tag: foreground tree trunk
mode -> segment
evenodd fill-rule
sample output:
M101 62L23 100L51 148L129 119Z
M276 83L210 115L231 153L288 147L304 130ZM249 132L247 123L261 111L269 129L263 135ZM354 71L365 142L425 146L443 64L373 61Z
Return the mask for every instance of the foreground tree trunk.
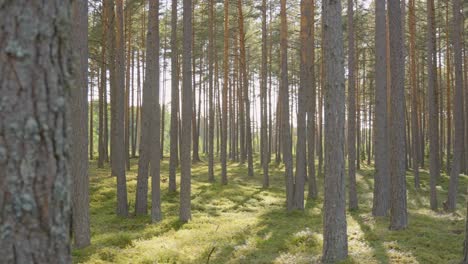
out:
M69 92L76 89L83 96L83 89L74 86L70 79L72 75L72 31L71 22L72 1L56 0L47 1L47 5L31 4L29 0L4 1L0 6L0 92L1 96L0 107L0 209L0 254L2 263L71 263L70 248L71 204L72 178L69 163L70 156L69 113Z
M376 67L376 81L375 104L375 164L374 189L372 214L375 216L387 216L389 205L389 187L390 185L389 174L387 122L387 78L386 41L387 37L386 22L386 15L385 8L386 0L376 0L376 15L375 22L376 26L375 37Z
M191 124L192 110L192 73L191 67L192 53L191 38L192 40L192 0L183 0L183 72L182 107L182 125L181 130L182 134L181 141L181 180L180 203L180 212L179 217L181 221L186 222L190 220L191 216L191 161L190 157L191 141L191 132L192 128Z
M286 9L286 0L281 0L281 11L280 15L281 19L280 42L281 60L281 79L280 90L281 110L281 133L282 141L283 159L285 166L286 196L286 200L287 210L290 211L294 209L294 182L292 152L292 143L291 130L289 116L289 95L287 50L288 40Z
M266 13L267 9L266 0L262 0L262 52L261 75L261 115L261 154L263 173L263 188L269 188L269 160L268 156L269 152L268 139L268 133L267 120L268 116L267 111L268 111L267 104L267 21L267 17Z
M88 143L87 125L88 123L88 103L87 99L88 71L88 6L86 0L73 1L73 6L72 17L76 24L73 28L73 49L76 53L75 78L76 85L75 89L71 89L71 104L72 132L71 137L73 144L71 149L72 159L71 165L73 181L73 234L75 245L80 248L90 245L89 201L88 155L87 157Z
M356 96L356 81L355 70L356 64L355 62L356 56L354 34L354 0L348 0L348 7L347 11L348 21L348 69L349 73L348 82L348 135L347 139L348 141L348 163L349 185L349 203L348 205L350 210L354 210L358 208L358 204L356 184ZM358 130L358 137L360 133Z
M324 30L323 35L325 48L323 61L325 78L324 82L325 110L325 150L324 155L325 159L324 206L323 256L322 258L323 262L334 262L342 260L346 258L348 254L346 213L345 176L344 143L345 101L345 90L344 67L343 63L344 53L342 30L341 1L331 0L324 0L323 5L323 16Z
M437 81L436 76L437 71L436 69L437 55L435 43L435 26L434 15L435 11L434 6L434 0L427 0L427 7L428 28L427 47L428 53L427 57L428 63L427 65L428 69L428 86L427 97L429 113L428 121L429 125L428 129L429 137L429 158L430 180L430 187L431 191L430 200L430 206L432 210L437 210L438 205L437 202L437 197L436 184L437 180L440 176L439 139L438 107Z
M390 166L391 196L391 221L390 230L396 230L405 229L407 226L406 176L406 162L404 153L406 153L405 138L405 113L404 66L401 15L400 0L393 0L388 2L388 7L390 47L391 83L390 99L391 105L390 130L389 139L392 143L390 146Z
M464 100L463 83L463 69L462 46L461 38L462 32L462 18L460 0L453 0L453 22L454 30L452 36L454 50L455 74L455 89L453 97L454 107L455 139L454 137L454 157L450 174L450 179L448 195L448 199L446 203L446 209L449 211L455 211L456 207L456 201L458 190L458 180L461 169L464 147L464 121L463 104Z

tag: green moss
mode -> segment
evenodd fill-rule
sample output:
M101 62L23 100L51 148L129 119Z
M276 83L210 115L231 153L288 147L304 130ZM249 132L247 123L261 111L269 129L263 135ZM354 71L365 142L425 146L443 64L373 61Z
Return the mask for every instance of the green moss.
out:
M220 185L220 166L215 168L217 182L210 184L207 178L207 164L203 162L194 164L192 187L192 221L185 223L178 221L179 195L167 192L167 181L162 182L162 201L163 221L153 224L149 216L130 217L126 219L115 216L116 197L116 178L110 177L109 168L97 169L95 163L91 161L90 186L92 245L87 248L73 251L74 263L206 263L209 255L210 263L317 263L320 259L322 247L322 199L306 201L306 211L287 213L285 209L284 178L281 166L271 166L271 188L263 190L259 164L254 179L247 176L247 169L245 165L230 164L228 169L229 185ZM411 172L407 175L408 189L409 226L406 231L388 231L388 218L375 218L371 216L372 201L373 169L364 165L358 176L359 210L348 213L349 258L342 263L456 263L461 258L464 235L464 192L468 179L465 175L460 178L460 192L458 210L454 215L429 210L429 198L428 171L421 170L421 190L414 190ZM133 211L135 193L137 160L132 160L132 169L127 175L130 206ZM440 208L447 195L447 175L442 175L438 192ZM162 162L162 179L167 178L168 170L168 160ZM319 176L318 182L322 187L323 177ZM319 197L323 197L321 186Z

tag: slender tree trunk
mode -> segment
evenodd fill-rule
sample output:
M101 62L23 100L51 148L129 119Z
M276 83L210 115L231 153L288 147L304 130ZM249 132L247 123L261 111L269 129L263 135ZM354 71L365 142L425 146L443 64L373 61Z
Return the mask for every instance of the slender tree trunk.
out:
M105 101L105 97L107 82L107 65L106 61L107 43L107 31L109 27L108 14L107 15L108 6L107 8L108 1L103 1L102 24L103 25L102 30L101 56L101 71L99 91L99 108L98 112L99 117L98 148L98 168L103 168L106 154L106 149L107 147L105 139L105 123L104 116L107 111L105 107L106 103Z
M308 0L305 13L308 18L307 21L307 35L305 41L305 54L307 59L305 62L307 75L303 75L307 80L306 84L307 92L306 90L307 104L307 146L308 152L307 157L308 173L308 198L316 199L318 194L316 179L315 158L315 154L316 122L316 90L315 65L315 0Z
M126 62L125 71L126 69L125 78L125 108L124 119L125 131L124 129L125 137L125 155L126 169L130 171L130 131L129 120L130 114L129 116L130 110L130 69L131 63L130 65L131 59L130 55L131 47L131 14L129 8L125 8L125 21L124 38L128 39L123 41L127 43L125 47L126 55Z
M446 98L447 102L446 111L446 116L447 124L446 131L447 135L446 140L446 171L449 172L451 171L451 154L452 128L451 130L452 125L451 121L452 117L451 104L450 97L451 99L451 87L452 83L451 76L452 73L450 56L451 58L450 37L449 14L449 2L450 1L446 0L446 33L445 31L446 39L446 53L445 57L446 61ZM440 119L443 120L443 117ZM443 130L443 124L442 127Z
M325 78L323 90L325 94L325 164L324 203L323 262L334 262L342 260L346 258L348 254L345 188L344 134L345 110L345 88L344 67L343 62L344 54L342 26L341 1L329 0L323 1L323 25L324 23L323 43L327 47L324 51L324 64Z
M18 0L2 2L0 9L0 92L2 99L0 113L0 206L0 251L2 263L71 263L70 235L72 202L71 197L73 177L82 177L87 167L87 144L75 149L80 155L80 167L70 167L70 145L74 136L81 135L80 139L85 140L87 133L86 121L79 133L69 134L70 130L69 116L70 90L77 93L72 100L78 98L82 107L86 105L86 85L83 81L85 77L86 61L80 59L78 80L82 87L75 86L71 80L72 70L73 54L73 44L79 45L79 51L86 52L86 38L72 44L76 32L82 34L86 23L72 29L71 17L82 16L86 1L77 2L72 16L72 1L55 0L47 1L47 5L33 4L29 1ZM86 107L81 109L80 118L86 120ZM74 127L78 115L74 115L71 122ZM27 33L19 29L29 29ZM72 176L71 171L79 173Z
M458 190L458 180L461 169L461 165L463 156L464 140L464 125L463 102L464 102L463 95L463 64L461 39L462 33L461 4L459 0L453 0L453 27L452 41L454 49L455 83L455 90L453 98L454 104L454 119L455 127L454 150L454 158L450 174L450 179L448 195L448 199L446 203L446 210L451 211L456 211L456 202Z
M209 0L209 30L208 65L209 71L208 82L209 80L208 97L209 103L208 107L209 115L209 120L208 143L208 180L212 182L216 181L215 180L214 175L214 136L215 120L214 91L214 82L213 78L214 70L214 54L215 50L214 41L214 4L213 0Z
M263 174L263 188L269 188L269 171L268 144L267 111L268 111L267 104L267 51L267 17L266 13L267 9L266 0L262 0L262 52L261 75L261 115L261 151Z
M288 32L286 12L286 0L281 0L281 12L280 16L281 20L280 39L281 63L281 72L280 97L282 109L281 114L281 132L283 152L283 159L285 166L286 194L286 200L287 210L290 211L294 209L294 178L293 171L292 148L292 139L290 127L289 112L289 94L287 50L288 40Z
M243 100L243 104L245 107L245 143L245 150L244 154L247 159L248 165L248 174L251 178L254 176L253 165L252 135L250 112L249 87L246 57L247 57L246 50L245 38L244 25L244 20L242 6L242 1L240 0L238 1L239 23L240 51L240 66L242 73Z
M190 155L191 141L190 134L191 136L192 99L192 72L190 64L192 55L192 48L191 44L192 32L192 0L184 0L183 3L183 78L182 101L182 121L181 154L181 181L180 204L180 213L179 217L181 221L186 222L190 220L191 216L191 162Z
M116 23L115 32L115 72L114 81L115 85L112 89L111 96L112 122L113 120L111 143L111 155L112 173L117 179L117 216L127 217L128 213L127 193L125 169L125 157L125 101L125 68L123 20L123 0L116 0L116 14L115 19Z
M376 26L375 38L376 66L376 82L375 105L375 165L374 186L373 207L372 212L374 216L386 216L389 208L389 184L390 186L389 169L387 123L387 78L386 45L387 32L386 27L386 15L385 10L386 0L378 0L376 3L376 16L375 20Z
M419 111L418 106L418 84L416 76L417 69L416 68L416 64L417 60L416 55L416 23L415 4L415 0L409 0L409 20L410 42L410 79L412 106L411 112L412 140L413 147L412 149L412 153L414 180L414 185L416 189L420 189L419 174L419 160L420 142L419 138L420 130L419 132L418 111Z
M439 141L438 116L438 100L437 89L436 66L436 50L435 41L434 0L427 0L427 6L428 30L427 47L428 53L427 57L428 61L427 65L428 67L428 87L427 96L429 117L428 119L429 125L428 129L429 137L429 147L430 185L431 192L430 205L432 210L437 210L437 199L436 182L440 175Z
M348 141L348 164L349 186L349 203L348 205L350 210L355 210L358 208L358 204L356 184L356 112L356 90L355 83L356 85L355 67L356 63L355 61L356 57L354 29L354 0L348 0L348 7L347 11L348 23L348 85L348 135L347 139ZM358 138L360 134L358 130Z
M228 99L229 71L229 7L229 0L224 0L224 47L223 68L224 66L222 97L222 110L221 149L221 165L222 169L221 174L221 183L225 185L228 183L227 174L227 145L228 123ZM234 129L231 122L230 130Z
M175 192L177 188L176 185L176 170L178 163L178 139L179 130L178 123L179 101L179 83L178 60L177 37L177 0L172 0L171 23L171 106L170 149L169 172L169 192Z

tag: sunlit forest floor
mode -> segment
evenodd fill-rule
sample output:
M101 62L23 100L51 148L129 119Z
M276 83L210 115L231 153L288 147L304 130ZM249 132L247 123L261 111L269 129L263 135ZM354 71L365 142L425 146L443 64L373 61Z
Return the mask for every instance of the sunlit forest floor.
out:
M162 205L164 221L152 224L149 216L122 218L115 216L116 196L116 180L109 176L110 168L98 169L95 162L90 163L92 245L86 249L73 251L74 263L209 263L226 263L315 263L320 260L322 245L322 229L323 177L319 176L319 200L307 200L305 212L286 213L284 183L282 166L271 165L271 189L262 189L260 164L256 163L256 177L248 178L246 166L233 163L228 165L229 185L222 186L219 179L220 167L216 167L217 183L207 182L207 162L193 164L192 197L192 221L185 224L178 221L178 194L167 194L168 158L162 164ZM373 169L364 165L358 174L359 200L359 211L347 212L349 257L344 263L458 263L462 256L462 246L464 238L465 192L468 181L467 176L461 176L457 212L453 214L431 212L429 208L429 185L428 172L423 169L421 191L414 190L412 173L407 173L408 191L409 229L402 231L388 231L388 218L376 219L371 216L372 203ZM137 160L132 160L132 166L127 175L130 210L134 212ZM438 187L439 208L447 197L448 176L443 174Z

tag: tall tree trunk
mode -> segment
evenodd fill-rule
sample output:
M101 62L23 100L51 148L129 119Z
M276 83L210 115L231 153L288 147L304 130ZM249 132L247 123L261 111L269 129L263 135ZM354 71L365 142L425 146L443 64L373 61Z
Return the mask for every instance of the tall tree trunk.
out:
M374 216L386 216L389 208L389 184L390 186L389 169L387 123L387 75L386 48L387 36L386 23L385 0L378 0L376 3L376 14L375 21L376 25L375 40L376 64L376 81L375 104L375 165L374 186L373 207L372 212Z
M106 149L107 147L105 139L105 122L104 117L107 110L105 107L106 103L104 99L105 98L107 82L107 65L106 60L107 44L107 32L109 27L108 14L107 15L108 6L107 8L108 1L103 1L103 6L102 19L102 32L101 55L101 71L99 91L99 104L98 113L99 117L98 148L98 168L103 168L106 154Z
M313 65L312 61L311 63L313 44L311 41L312 25L309 21L314 19L312 11L312 7L313 2L309 0L301 0L300 49L300 84L298 94L297 132L296 157L296 168L294 198L294 207L297 209L304 210L304 189L305 181L307 178L307 137L306 133L307 125L306 121L307 111L307 100L307 96L310 92L311 80L312 76L311 72Z
M416 23L415 4L415 0L409 0L409 20L410 42L410 79L412 106L411 112L412 140L413 147L412 150L413 170L414 176L414 185L416 189L420 189L419 174L419 161L420 141L419 137L420 131L418 119L419 117L418 110L418 84L416 76L417 69L416 68L416 64L417 60L416 55Z
M261 114L261 151L263 174L263 188L269 188L269 171L268 144L267 111L268 111L267 104L267 51L267 17L266 13L267 9L266 0L262 0L262 51L261 74Z
M74 1L72 5L72 18L77 24L73 28L72 47L76 54L76 63L75 67L76 71L75 79L76 85L75 89L71 89L71 98L70 102L71 114L71 125L72 129L71 140L73 144L71 151L72 158L71 165L73 184L73 210L73 234L75 245L80 248L90 245L89 201L88 157L87 153L88 147L88 133L87 129L88 113L88 102L87 100L88 84L88 3L84 0L79 1Z
M171 23L171 84L171 108L170 141L170 149L169 172L169 192L175 192L177 188L176 185L176 169L178 165L178 138L179 131L178 123L179 101L179 83L178 60L177 37L177 0L172 0Z
M323 1L323 21L324 27L323 38L324 36L323 44L327 47L324 51L324 59L323 57L325 79L323 88L325 99L325 159L324 206L323 255L322 259L325 263L339 261L345 259L348 254L345 188L344 134L345 110L345 89L344 66L343 62L344 54L342 26L341 1L329 0Z
M124 37L126 44L125 48L126 54L126 62L125 71L126 69L125 78L125 111L124 115L125 129L124 131L125 135L125 155L126 169L130 171L130 127L129 123L130 111L130 77L131 69L130 71L131 61L131 31L132 33L131 26L131 17L130 8L127 6L125 9L125 22Z
M451 139L452 133L452 125L451 121L452 117L451 104L450 97L451 99L451 87L452 83L451 76L452 73L450 56L451 58L450 37L449 14L449 2L450 1L446 0L446 33L445 31L446 39L446 53L445 57L446 61L446 97L447 103L446 110L446 119L447 124L446 131L447 135L446 140L446 171L449 172L451 171L450 166L451 168L451 145L452 137ZM440 119L443 120L443 118ZM443 124L442 127L443 130Z
M354 0L348 0L348 7L347 11L348 23L348 85L348 135L347 139L348 141L348 164L349 186L349 203L348 205L350 210L355 210L358 208L358 204L356 184L356 111L356 78L355 74L356 58L354 28ZM358 138L360 134L358 130ZM359 152L358 155L358 160L359 159Z
M71 249L70 244L72 175L70 165L70 145L74 136L81 135L84 140L87 133L86 124L79 134L69 134L69 91L75 91L80 99L80 105L84 107L86 103L86 83L80 88L71 81L72 71L73 53L73 33L79 32L87 26L83 24L72 30L72 1L55 0L47 1L47 5L33 4L29 1L14 1L2 2L0 10L0 92L2 99L0 113L0 197L0 224L1 228L0 251L2 263L71 263ZM79 175L87 168L87 145L79 147L81 165ZM80 0L74 14L81 16L86 4ZM86 39L81 39L77 44L82 52L86 52ZM79 81L81 85L86 77L85 72L79 72ZM86 120L86 108L81 108L80 117ZM86 64L81 64L80 70L85 70ZM75 117L71 120L75 124Z
M435 11L434 6L434 0L427 0L427 10L428 26L427 47L428 53L427 57L428 63L427 62L428 72L428 86L427 97L429 113L428 123L429 122L428 132L429 134L429 155L430 177L430 186L431 192L430 205L432 210L437 210L437 197L436 184L437 180L440 176L439 140L438 117L438 98L437 89L436 66L437 58L435 42L435 26L434 15Z
M253 165L252 134L250 115L249 85L247 68L247 64L246 57L247 57L246 50L245 36L244 27L244 19L242 7L242 0L238 0L239 15L239 26L240 48L240 60L241 64L240 66L242 73L243 100L243 104L245 107L245 142L245 157L247 158L248 166L248 174L251 178L254 176Z
M305 13L308 18L307 21L307 35L305 41L305 54L307 59L305 62L305 67L306 71L303 76L306 77L307 117L307 147L308 155L307 153L308 175L308 198L316 199L318 194L316 180L315 157L316 119L316 90L315 65L315 0L309 0L307 3Z
M183 3L183 78L182 101L182 121L181 154L181 180L180 203L180 213L179 217L181 221L186 222L190 220L191 216L191 161L190 156L191 140L190 136L191 134L192 100L192 72L190 63L192 59L192 47L191 43L192 33L192 0L184 0Z
M117 215L125 217L128 215L128 209L127 194L125 164L126 164L125 145L125 66L123 13L123 0L116 0L116 44L115 49L116 53L115 60L115 83L114 92L111 97L111 101L113 97L113 105L111 102L111 107L113 107L113 117L114 125L112 129L113 133L111 161L112 161L113 172L117 179Z
M222 97L222 110L221 149L221 180L222 184L227 184L228 181L227 176L227 145L228 123L228 101L229 77L229 14L229 0L224 0L224 47L223 68L224 66ZM231 125L230 129L234 131L234 128L231 121ZM231 120L232 118L232 111L231 113ZM233 138L231 135L231 140ZM231 106L232 109L232 103Z
M208 94L209 106L208 104L209 118L208 145L208 180L212 182L215 180L214 175L214 136L215 120L214 91L213 75L214 73L214 54L215 50L214 41L214 4L213 0L209 0L209 27L208 62L209 74L208 78L209 83Z
M407 226L407 219L406 182L405 155L401 155L406 152L405 147L405 101L404 78L404 64L401 17L400 0L388 1L389 32L390 42L390 63L391 81L390 96L391 108L389 141L392 142L389 149L390 157L390 164L391 200L390 206L391 216L390 230L396 230L405 229Z
M455 83L455 90L453 98L454 104L454 119L455 127L454 150L454 158L450 174L450 179L448 195L448 199L446 203L446 209L449 211L455 211L456 207L456 201L458 190L458 180L461 169L461 165L463 156L464 142L464 123L463 104L464 100L463 85L463 64L461 39L462 33L461 4L459 0L453 0L453 27L452 41L454 49Z
M285 167L286 195L286 200L287 210L290 211L294 209L294 178L293 171L292 148L292 139L290 127L289 112L289 94L287 49L288 41L286 6L286 0L281 0L281 9L280 16L281 20L280 39L281 65L280 99L282 108L281 115L281 132L283 152L283 159Z

